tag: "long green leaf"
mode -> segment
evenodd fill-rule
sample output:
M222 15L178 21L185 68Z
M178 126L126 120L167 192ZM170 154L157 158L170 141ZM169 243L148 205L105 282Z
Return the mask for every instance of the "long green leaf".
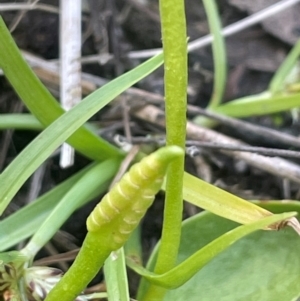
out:
M44 126L47 126L62 115L65 112L59 104L37 77L23 58L19 50L4 23L2 18L0 16L0 67L18 95L27 107ZM115 156L120 155L119 150L107 142L85 127L80 127L75 134L68 139L68 142L76 149L83 154L88 157L95 160L100 160Z
M163 55L158 55L132 70L114 80L92 93L76 106L56 120L43 131L35 140L31 142L5 170L0 176L1 191L0 192L0 214L1 214L19 189L29 176L37 169L39 165L47 159L56 148L60 145L94 114L106 105L113 99L125 90L141 79L145 77L163 63ZM93 144L88 146L93 149Z

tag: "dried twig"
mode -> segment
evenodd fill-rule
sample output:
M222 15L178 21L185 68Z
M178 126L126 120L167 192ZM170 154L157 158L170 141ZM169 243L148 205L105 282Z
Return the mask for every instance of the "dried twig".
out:
M120 180L127 170L129 166L132 162L139 151L139 146L133 146L124 159L120 166L118 171L115 176L111 184L109 189L110 189Z
M282 0L264 9L226 27L222 31L223 36L226 37L233 35L262 21L289 8L294 5L300 2L300 0ZM162 48L153 49L136 51L131 51L125 56L132 59L143 59L151 57L158 54L162 52ZM210 34L193 41L188 44L188 49L190 52L202 48L211 44L213 38ZM113 59L113 55L109 55L109 57L105 54L96 55L88 56L82 58L82 63L100 62L103 60L107 61Z
M12 24L10 24L10 32L13 32L20 22L27 12L27 10L23 10L19 11L12 22ZM34 6L40 1L38 0L28 0L27 3L32 5L33 6Z
M257 153L269 156L277 156L295 158L300 158L300 152L296 151L280 149L273 148L257 147L242 145L231 145L215 142L207 142L196 140L186 140L186 146L191 148L191 153L192 151L196 156L200 153L198 148L203 148L215 150L219 151L224 150L233 151L248 152ZM156 136L154 137L133 137L130 142L134 144L145 144L154 143L161 146L165 144L165 136ZM192 147L195 147L193 152L191 146ZM196 150L196 155L195 153Z
M277 156L295 158L300 158L300 152L296 151L287 150L270 148L261 147L257 147L241 145L228 145L220 143L210 142L197 141L193 140L188 140L187 142L186 140L186 145L191 147L212 149L213 150L219 150L217 151L223 150L234 151L245 152L249 152L262 154L268 156Z
M271 129L261 126L252 124L248 122L229 117L211 112L194 106L188 105L188 112L202 115L215 120L220 123L235 129L238 129L246 133L250 133L260 137L266 139L279 142L286 145L295 147L300 148L300 139L291 135L287 134Z
M32 10L40 10L52 13L59 13L59 9L55 6L46 4L37 4L37 1L36 1L32 3L10 3L0 4L0 11L8 11L21 10L25 11Z
M258 154L239 151L234 151L222 150L221 152L227 155L246 162L250 165L280 177L289 179L300 184L300 166L284 159L276 157L266 157ZM212 130L201 127L190 122L187 122L187 135L190 139L213 143L216 142L227 145L238 146L248 146L248 145L236 139L231 138ZM164 112L156 107L151 105L149 105L135 112L133 112L134 116L156 125L163 127L165 126L165 121Z
M45 265L45 266L57 263L63 260L64 261L73 261L77 255L80 249L79 248L63 253L56 254L36 260L33 263L34 266L41 266Z

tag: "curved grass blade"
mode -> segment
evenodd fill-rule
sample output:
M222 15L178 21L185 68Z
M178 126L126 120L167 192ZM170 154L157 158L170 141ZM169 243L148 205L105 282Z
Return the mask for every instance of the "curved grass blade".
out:
M300 259L299 254L300 240L291 229L285 229L281 231L257 231L243 238L216 257L208 264L183 285L173 290L169 290L164 301L179 301L184 300L188 301L209 300L236 301L244 300L251 301L263 300L270 301L296 300L295 296L299 296L300 290L299 284L300 276L298 272L300 268ZM237 227L237 224L208 212L203 212L182 222L183 232L178 260L179 264L218 237ZM262 202L270 212L282 212L295 211L299 214L300 204L296 205L296 201L291 207L290 201L278 201L275 210L273 205L269 206L264 201ZM157 253L155 249L147 265L148 269L152 271ZM141 291L147 291L141 287L149 282L143 279L140 287Z
M135 83L149 74L162 64L163 60L163 55L158 55L130 71L107 84L94 92L88 96L81 102L50 125L25 148L4 171L0 176L1 191L0 192L0 215L4 210L18 190L30 175L37 169L39 165L47 159L56 148L60 145L94 114L106 105L113 99ZM95 147L89 144L90 149Z
M187 259L168 272L163 274L155 274L138 265L129 258L127 261L128 265L138 273L152 283L169 289L173 289L182 285L192 277L211 260L223 251L243 237L253 232L284 220L294 217L298 213L294 212L286 213L273 215L247 225L240 226L230 231L219 237L195 253ZM152 300L147 297L144 297L143 300ZM199 239L201 237L199 233Z
M203 4L205 9L208 20L210 31L213 36L212 48L213 52L214 70L214 85L213 92L212 96L208 105L208 109L211 109L220 105L224 93L226 82L226 72L227 66L226 51L226 47L224 38L222 34L222 29L220 17L218 11L217 5L215 0L203 0Z

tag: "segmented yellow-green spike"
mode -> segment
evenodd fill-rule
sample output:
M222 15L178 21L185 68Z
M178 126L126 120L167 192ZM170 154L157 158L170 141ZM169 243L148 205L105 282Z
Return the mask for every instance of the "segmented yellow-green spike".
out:
M175 145L162 148L143 159L132 167L112 189L109 193L106 194L87 219L87 225L88 231L93 232L101 231L102 227L108 224L114 224L114 232L113 239L116 244L120 244L126 240L128 236L137 225L153 201L156 194L160 189L169 163L176 157L183 155L183 150Z

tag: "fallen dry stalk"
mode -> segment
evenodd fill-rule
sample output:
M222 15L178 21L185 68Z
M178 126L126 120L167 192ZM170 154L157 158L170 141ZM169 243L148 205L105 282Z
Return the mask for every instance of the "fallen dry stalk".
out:
M300 166L287 160L276 157L269 157L258 154L238 151L233 151L219 150L223 153L236 159L243 160L252 166L265 171L282 178L286 178L295 182L300 183ZM238 140L221 134L213 130L201 127L190 122L187 122L187 137L190 139L209 142L216 142L224 144L240 146L247 146L249 145ZM152 105L148 105L143 108L132 112L134 116L147 122L163 127L165 126L165 119L164 112L160 109Z

